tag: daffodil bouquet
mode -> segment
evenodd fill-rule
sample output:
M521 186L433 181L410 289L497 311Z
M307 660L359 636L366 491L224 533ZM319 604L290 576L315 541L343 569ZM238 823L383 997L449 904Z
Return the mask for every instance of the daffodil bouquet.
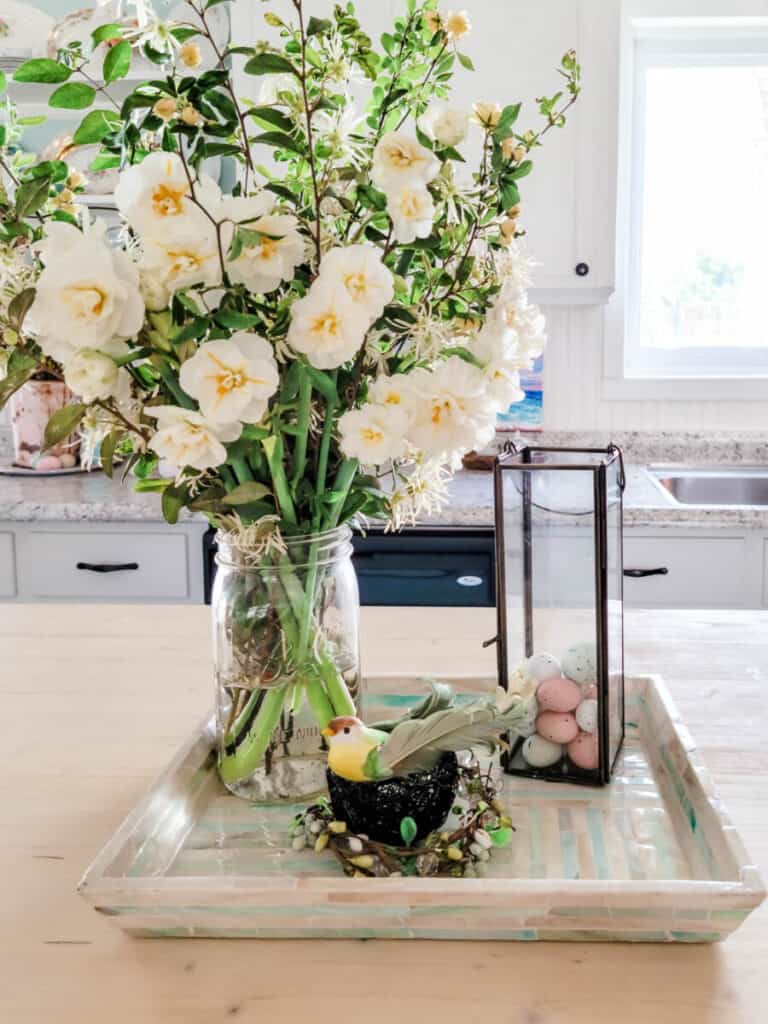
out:
M102 26L86 41L19 67L15 79L52 83L51 105L88 110L74 135L75 144L101 144L95 167L120 169L115 201L125 227L116 236L77 212L74 193L83 185L57 160L15 172L1 149L0 238L5 260L25 268L23 289L0 306L8 363L1 401L45 363L56 366L80 401L53 417L46 439L51 445L84 422L101 436L101 461L108 473L118 452L142 489L159 492L166 520L174 523L184 508L204 515L229 538L256 537L261 556L283 558L291 540L325 533L358 517L374 517L398 528L438 506L461 455L492 440L497 412L522 399L518 375L544 349L544 320L527 296L531 263L521 243L519 182L532 171L532 158L548 130L561 126L580 89L580 69L573 51L563 56L558 93L537 100L536 126L520 129L521 104L478 101L470 111L451 104L453 72L473 67L459 47L471 28L467 13L438 11L436 0L411 0L376 48L347 2L326 19L309 15L307 0L293 0L293 20L265 12L274 43L219 47L208 23L215 0L188 0L188 23L150 23L142 35L119 25ZM326 657L312 609L317 576L310 568L300 598L290 597L276 628L284 668L301 672L305 661ZM318 674L313 706L320 724L353 708L341 685L329 684L328 665ZM127 75L137 49L158 65L157 78L138 85L120 104L112 97L113 83ZM223 158L236 167L236 182L226 195L207 171L212 158ZM104 52L103 83L89 76L90 50ZM257 646L244 611L239 644L243 652ZM214 67L200 71L202 49L215 53ZM233 78L232 58L243 63L244 79ZM461 149L480 153L472 169ZM230 729L244 709L235 699ZM275 699L267 727L284 707ZM245 653L240 674L250 676ZM369 99L357 103L366 82Z

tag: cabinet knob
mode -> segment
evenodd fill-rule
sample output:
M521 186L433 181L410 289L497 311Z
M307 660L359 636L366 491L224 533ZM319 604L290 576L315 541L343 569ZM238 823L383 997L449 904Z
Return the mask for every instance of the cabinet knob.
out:
M575 268L575 272L577 276L581 277L585 277L589 275L590 271L590 266L585 262L579 262Z

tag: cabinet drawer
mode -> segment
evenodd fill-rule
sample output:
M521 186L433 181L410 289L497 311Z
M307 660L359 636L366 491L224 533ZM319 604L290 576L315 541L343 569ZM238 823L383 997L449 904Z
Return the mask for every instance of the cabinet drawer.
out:
M181 534L98 530L80 533L50 530L29 532L19 537L19 577L23 580L25 598L34 599L179 600L187 599L189 592L187 537Z
M14 541L13 534L9 532L0 532L0 598L10 598L16 595L16 583Z
M662 607L713 608L744 607L749 605L749 592L747 584L747 548L745 538L712 536L664 537L649 535L636 536L630 533L624 537L624 569L645 569L667 568L668 574L637 579L626 578L624 582L625 598L628 604L637 607Z

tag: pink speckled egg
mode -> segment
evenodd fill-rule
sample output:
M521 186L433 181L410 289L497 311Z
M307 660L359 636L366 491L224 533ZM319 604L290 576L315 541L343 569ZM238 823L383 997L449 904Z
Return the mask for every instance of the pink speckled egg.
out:
M596 734L580 732L578 736L568 745L567 752L570 759L577 767L586 770L595 770L599 765L598 738Z
M579 731L575 716L571 713L562 713L551 711L545 711L538 716L536 724L537 731L539 735L553 743L567 744L576 738Z
M582 700L582 692L578 684L564 677L558 677L542 682L537 689L536 697L541 709L559 712L569 712L574 710Z
M40 458L34 468L39 471L48 471L61 469L61 464L59 458L55 456L49 455Z

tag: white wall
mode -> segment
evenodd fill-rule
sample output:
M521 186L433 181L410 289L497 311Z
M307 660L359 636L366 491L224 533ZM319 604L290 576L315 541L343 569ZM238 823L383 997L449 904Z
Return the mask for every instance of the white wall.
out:
M595 429L708 431L768 429L768 406L762 401L608 401L603 396L603 307L546 308L549 338L545 361L544 426L550 429Z

